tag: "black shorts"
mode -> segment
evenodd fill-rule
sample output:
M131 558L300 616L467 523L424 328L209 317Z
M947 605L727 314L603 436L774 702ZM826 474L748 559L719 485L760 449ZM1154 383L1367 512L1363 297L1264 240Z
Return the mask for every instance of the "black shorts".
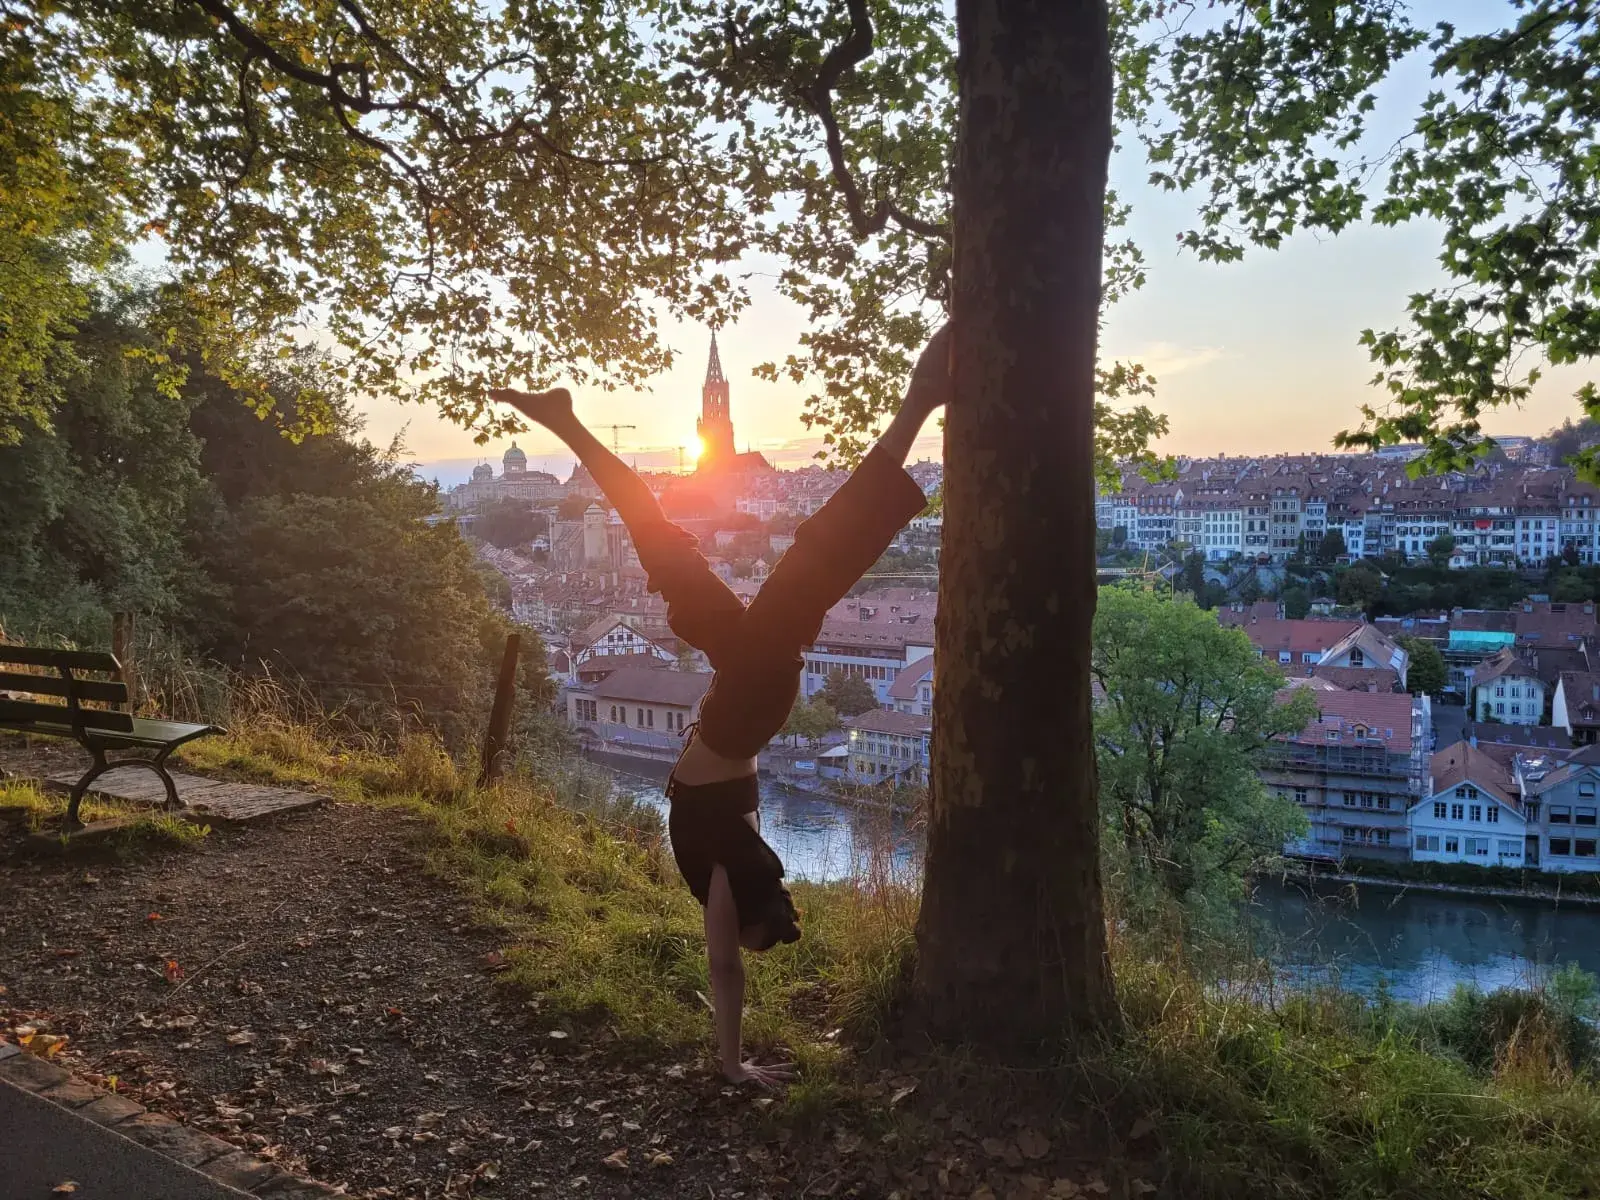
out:
M758 780L753 775L742 779L703 785L685 785L670 780L666 791L670 801L668 831L674 857L682 876L701 905L707 904L713 868L720 863L726 871L742 928L765 925L770 943L798 941L800 934L792 898L783 884L784 868L780 857L744 817L759 810Z

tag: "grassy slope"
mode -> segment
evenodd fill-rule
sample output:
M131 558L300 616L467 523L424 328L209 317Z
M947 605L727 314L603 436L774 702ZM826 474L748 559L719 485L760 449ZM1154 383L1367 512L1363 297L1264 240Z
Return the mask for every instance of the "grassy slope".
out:
M1550 1014L1535 1003L1479 1049L1479 1068L1440 1047L1445 1014L1374 1005L1333 994L1251 1001L1221 994L1173 963L1122 947L1115 954L1126 1028L1112 1045L1074 1048L1021 1072L982 1067L948 1051L916 1055L922 1093L995 1126L1009 1113L1075 1135L1089 1153L1137 1157L1168 1194L1204 1196L1413 1197L1563 1197L1600 1195L1600 1096L1586 1069L1575 1070ZM582 776L561 765L484 793L468 788L447 756L423 738L410 739L395 756L336 752L305 728L265 720L237 735L194 744L184 755L195 768L321 788L349 801L405 806L428 817L438 835L429 860L440 875L467 889L508 933L509 980L573 1023L603 1024L634 1046L708 1043L707 982L698 911L661 847L658 824L608 804ZM805 1070L786 1107L788 1116L889 1121L901 1149L932 1146L949 1131L941 1117L871 1106L863 1088L914 952L915 897L883 878L852 885L797 888L807 937L753 960L748 1028L756 1046L785 1046Z

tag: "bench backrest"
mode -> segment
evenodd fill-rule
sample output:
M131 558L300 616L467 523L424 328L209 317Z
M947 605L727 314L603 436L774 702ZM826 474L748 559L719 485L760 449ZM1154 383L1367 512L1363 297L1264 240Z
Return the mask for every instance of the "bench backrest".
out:
M23 693L36 697L30 700L0 699L0 722L70 724L76 729L128 733L134 728L130 713L81 707L83 702L126 705L129 692L124 682L82 678L79 673L119 674L121 665L110 653L0 644L0 692ZM20 671L16 667L41 668L55 672L51 674ZM61 697L61 702L40 702L38 696Z

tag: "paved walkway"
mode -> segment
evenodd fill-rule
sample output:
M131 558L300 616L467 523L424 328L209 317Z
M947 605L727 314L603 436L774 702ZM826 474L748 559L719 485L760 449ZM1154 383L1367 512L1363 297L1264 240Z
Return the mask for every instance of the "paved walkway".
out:
M253 785L215 779L174 771L172 775L180 799L193 815L210 820L240 823L316 806L327 802L327 797L281 787ZM111 771L94 781L89 788L89 794L132 803L162 805L166 798L163 785L154 773L141 768ZM57 790L70 789L80 778L81 772L65 771L46 775L45 782Z
M258 1161L238 1147L151 1112L131 1100L73 1078L67 1070L23 1051L13 1042L0 1042L0 1200L49 1200L53 1195L70 1194L77 1200L231 1200L252 1196L277 1200L317 1200L335 1195L331 1188L284 1173L271 1164ZM53 1191L67 1182L76 1185L68 1194Z

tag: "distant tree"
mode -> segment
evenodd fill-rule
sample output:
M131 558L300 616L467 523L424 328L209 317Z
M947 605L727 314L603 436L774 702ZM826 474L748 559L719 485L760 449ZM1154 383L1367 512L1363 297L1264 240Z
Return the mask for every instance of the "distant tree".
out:
M1220 606L1226 605L1228 598L1227 590L1225 586L1214 581L1207 581L1198 602L1203 609L1213 610Z
M1435 568L1444 569L1448 567L1450 559L1456 547L1456 539L1451 533L1441 533L1427 544L1427 555L1430 562Z
M1484 723L1489 723L1493 722L1492 702L1485 698L1481 703L1478 718L1479 722Z
M1204 555L1198 551L1192 551L1184 557L1181 579L1184 589L1197 598L1203 593L1205 585L1205 571L1206 561Z
M1096 533L1096 552L1097 558L1103 557L1110 551L1112 544L1112 530L1098 529Z
M1413 694L1425 694L1436 697L1443 691L1448 681L1447 666L1439 649L1431 641L1413 636L1400 636L1395 639L1396 643L1406 650L1410 658L1407 676L1407 690Z
M1302 730L1315 714L1315 700L1308 689L1294 689L1287 704L1278 700L1284 677L1275 666L1262 660L1241 631L1224 628L1188 600L1117 588L1102 588L1094 624L1092 674L1105 693L1094 714L1103 814L1110 836L1127 856L1130 870L1151 879L1170 897L1184 899L1221 888L1236 894L1249 868L1280 853L1285 840L1307 826L1302 812L1264 787L1258 772L1273 737Z
M1568 567L1555 571L1546 584L1552 602L1571 603L1594 599L1600 594L1593 569L1586 570Z
M562 498L557 507L557 519L564 521L578 520L594 501L592 497L576 494L572 494Z
M840 719L838 714L820 695L816 700L808 702L798 696L781 733L793 739L804 738L809 745L840 726Z
M473 566L482 585L485 595L493 605L504 612L510 612L513 601L513 595L510 582L501 572L486 562L475 560Z
M873 689L863 678L840 670L831 672L817 697L840 716L851 717L879 708L879 704Z
M1284 608L1284 615L1290 619L1303 619L1309 614L1311 597L1307 589L1299 585L1293 585L1284 589L1279 598Z
M1320 565L1331 566L1346 552L1346 544L1342 531L1338 529L1330 529L1321 538L1315 553L1315 559Z
M1258 571L1252 565L1238 587L1238 597L1241 603L1252 604L1261 598L1262 594Z
M1579 549L1574 542L1568 541L1562 546L1561 557L1566 566L1573 567L1578 566L1581 560Z
M1127 530L1125 526L1118 525L1113 527L1111 534L1111 543L1113 547L1120 548L1126 544L1127 540Z
M501 549L525 545L548 530L548 520L543 514L535 512L524 501L508 498L495 501L485 505L475 518L472 531L474 535Z
M1336 577L1336 598L1340 604L1358 607L1370 611L1384 593L1384 579L1377 567L1364 559L1341 571Z

